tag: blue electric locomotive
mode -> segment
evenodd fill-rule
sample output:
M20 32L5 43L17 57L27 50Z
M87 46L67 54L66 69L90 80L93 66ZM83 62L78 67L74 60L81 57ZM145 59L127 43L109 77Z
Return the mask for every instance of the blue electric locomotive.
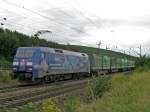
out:
M13 69L14 77L18 77L24 80L24 79L28 79L33 81L38 80L45 80L49 81L51 80L55 80L59 77L72 77L75 75L83 73L90 73L90 64L88 55L84 53L74 52L65 50L49 48L45 47L19 47L17 50L17 52L14 58L13 65Z

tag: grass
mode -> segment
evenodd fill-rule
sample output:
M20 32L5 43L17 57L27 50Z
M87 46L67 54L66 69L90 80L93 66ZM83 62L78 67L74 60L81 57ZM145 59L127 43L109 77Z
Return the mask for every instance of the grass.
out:
M119 74L115 75L109 80L111 84L109 91L105 91L101 97L95 100L91 100L93 101L89 103L83 101L83 100L85 96L76 96L71 99L71 98L64 102L64 112L150 112L150 70L146 70L148 71L136 71L130 75L131 74L125 75ZM33 107L32 103L28 104L26 108L25 107L25 112L60 112L61 110L59 104L56 103L57 101L58 100L48 99L46 100L45 100L37 107ZM10 110L12 111L6 111L9 112L19 112L14 110L15 111Z
M0 88L4 87L11 86L19 84L20 83L16 80L11 79L10 72L11 71L4 70L0 70Z
M1 56L0 57L0 68L10 68L12 66L12 62L9 61L11 60L8 60L5 58Z
M51 98L45 99L38 103L37 104L35 103L30 102L25 105L21 108L20 109L18 108L6 108L0 109L0 112L62 112L60 106L59 107L59 102L57 97L55 97Z
M132 75L126 76L122 75L118 75L114 76L111 80L112 87L110 91L105 93L102 98L89 104L81 104L81 105L77 110L77 112L150 112L150 69L149 71L141 72L136 72Z
M110 77L106 76L107 75L102 76L98 75L100 76L95 77L97 76L92 76L92 77L88 82L88 83L87 87L85 91L85 96L84 94L85 98L85 102L87 102L87 103L98 99L102 97L105 92L109 90L111 86Z

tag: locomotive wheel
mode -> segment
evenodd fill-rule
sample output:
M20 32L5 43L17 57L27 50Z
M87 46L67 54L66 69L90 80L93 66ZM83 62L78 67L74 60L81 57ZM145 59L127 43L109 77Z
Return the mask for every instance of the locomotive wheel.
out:
M45 82L49 82L50 80L50 75L49 77L48 75L44 77Z
M55 77L55 82L58 82L60 80L60 76L59 75Z

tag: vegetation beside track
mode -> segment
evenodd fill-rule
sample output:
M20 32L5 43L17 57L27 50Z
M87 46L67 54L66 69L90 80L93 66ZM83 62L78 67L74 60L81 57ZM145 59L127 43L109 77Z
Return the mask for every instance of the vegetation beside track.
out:
M37 106L35 106L31 103L27 104L24 109L24 112L51 112L52 109L55 112L60 112L62 109L60 105L64 105L63 106L63 111L66 112L135 112L133 111L140 112L149 112L150 110L150 85L150 70L145 71L143 70L137 70L133 73L130 73L125 75L122 73L117 74L112 76L112 78L107 78L103 76L101 79L93 77L90 81L87 88L82 95L76 96L75 94L73 98L66 99L60 104L57 102L57 99L52 99L44 100ZM11 112L20 112L17 110L11 110ZM86 99L90 98L90 101ZM6 112L5 109L4 112Z
M26 110L32 110L31 112L39 112L37 111L33 111L36 110L39 108L39 111L42 109L44 112L49 112L43 109L52 109L55 108L55 105L51 105L51 101L44 100L41 104L40 102L44 99L52 97L59 97L60 95L61 99L63 96L68 94L68 95L76 93L78 94L80 90L81 90L85 87L88 80L78 80L76 81L69 82L63 83L65 84L50 86L52 85L46 86L44 86L39 88L35 88L32 86L28 88L29 89L15 91L11 92L11 91L3 93L0 93L1 97L0 98L0 112L12 112L12 109L10 108L17 108L21 106L22 107ZM39 106L37 106L36 107L30 103L24 108L24 105L29 102L33 102L35 105L38 101L39 102L38 104ZM14 112L18 112L21 110L17 110ZM46 108L46 107L48 104L49 106ZM44 107L42 106L47 105ZM2 108L3 110L3 111L1 110Z
M82 103L81 102L81 106L77 108L76 112L150 112L150 74L150 70L149 70L141 72L137 71L132 75L127 76L123 75L117 75L113 76L111 80L111 84L112 86L110 91L109 92L105 92L102 98L99 99L88 104Z
M16 80L13 80L10 75L10 71L6 70L0 70L0 88L3 88L13 86L18 84L20 83Z
M137 58L136 63L137 70L140 72L141 71L145 71L150 69L150 57L148 57L145 55L139 58Z

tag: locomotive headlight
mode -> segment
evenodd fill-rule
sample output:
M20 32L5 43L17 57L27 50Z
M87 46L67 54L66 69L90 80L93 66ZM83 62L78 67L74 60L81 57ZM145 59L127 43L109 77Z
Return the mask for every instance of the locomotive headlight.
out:
M13 70L16 71L18 69L14 67Z
M13 64L14 66L19 65L19 62L13 62Z
M29 71L32 71L32 68L28 68Z
M26 66L27 65L28 66L32 66L33 63L31 62L27 62Z

